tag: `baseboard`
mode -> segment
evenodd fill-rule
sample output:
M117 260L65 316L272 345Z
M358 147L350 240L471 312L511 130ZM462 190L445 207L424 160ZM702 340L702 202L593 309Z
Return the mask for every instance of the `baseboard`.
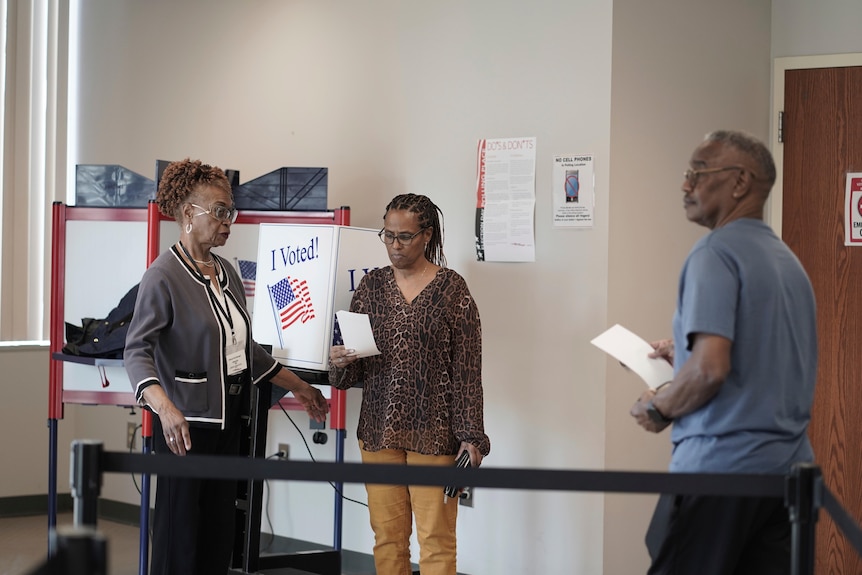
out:
M0 497L0 517L11 517L41 515L48 513L49 505L49 498L47 494L41 495L20 496L8 497ZM57 512L68 512L73 510L73 500L70 493L57 494Z
M26 496L4 497L0 498L0 517L12 517L42 515L47 515L49 506L49 498L47 494ZM118 523L136 526L140 525L140 506L101 498L98 502L98 517ZM74 502L70 493L57 494L57 513L71 513L74 509Z
M140 505L121 502L103 498L100 498L98 504L98 518L133 526L140 526L140 513L141 509ZM151 526L152 524L152 509L150 509L150 515L149 520Z

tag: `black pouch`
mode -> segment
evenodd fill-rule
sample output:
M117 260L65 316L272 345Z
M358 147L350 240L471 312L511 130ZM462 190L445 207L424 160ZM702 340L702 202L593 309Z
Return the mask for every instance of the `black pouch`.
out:
M81 327L66 323L66 344L62 351L67 354L110 359L122 359L129 323L132 317L139 285L135 285L123 297L115 308L103 319L83 318Z

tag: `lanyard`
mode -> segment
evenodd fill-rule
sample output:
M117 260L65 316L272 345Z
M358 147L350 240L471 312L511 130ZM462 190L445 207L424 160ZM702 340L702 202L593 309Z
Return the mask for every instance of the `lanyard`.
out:
M222 290L222 296L224 300L224 309L211 288L211 280L204 275L193 258L180 240L179 244L185 254L189 259L199 275L199 277L205 284L210 301L221 315L226 319L231 330L232 344L236 346L236 341L234 325L230 308L224 290ZM218 266L216 270L216 277L218 282L220 266L216 258Z

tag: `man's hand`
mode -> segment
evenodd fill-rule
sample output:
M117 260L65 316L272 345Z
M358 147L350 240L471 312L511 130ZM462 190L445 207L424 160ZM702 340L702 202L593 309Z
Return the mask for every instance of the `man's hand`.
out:
M659 433L669 426L671 422L665 422L659 423L650 418L647 412L648 405L655 396L655 390L649 389L644 392L630 410L630 415L635 418L637 423L646 430L655 433Z
M669 362L673 367L674 363L674 344L672 339L664 339L649 343L653 347L654 351L648 355L651 358L662 358Z

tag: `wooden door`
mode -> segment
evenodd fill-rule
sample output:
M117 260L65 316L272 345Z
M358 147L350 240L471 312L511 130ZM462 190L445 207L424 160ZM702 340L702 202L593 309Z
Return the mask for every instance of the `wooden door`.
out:
M785 72L782 235L785 241L801 260L813 283L817 301L820 356L812 421L809 434L827 486L858 521L862 516L862 247L844 247L844 210L845 176L847 172L862 172L862 67L789 70ZM815 573L832 575L862 573L862 561L822 510L818 526Z

